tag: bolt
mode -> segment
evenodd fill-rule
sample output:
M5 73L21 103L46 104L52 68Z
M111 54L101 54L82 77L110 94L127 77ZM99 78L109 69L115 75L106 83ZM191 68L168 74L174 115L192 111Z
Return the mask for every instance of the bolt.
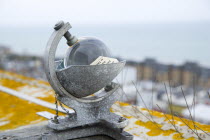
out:
M126 120L126 118L122 117L120 117L118 121L118 122L122 122Z
M64 22L62 21L60 21L56 23L54 27L54 28L56 31L60 29L64 24Z
M59 121L57 116L55 116L53 120L52 118L52 122L56 124L59 124Z
M78 40L76 37L71 35L70 32L67 31L64 35L65 39L66 37L67 43L70 47L71 46L77 42Z
M127 118L121 117L120 117L118 121L118 123L124 122L126 119ZM120 128L120 132L123 132L123 128Z
M70 47L71 46L77 42L78 40L76 37L71 35L69 31L67 31L64 35L65 39L66 37L67 43ZM64 24L64 21L60 21L58 22L57 22L55 26L54 27L54 28L56 31L60 29Z
M104 88L106 92L107 92L111 91L114 87L113 83L111 83Z

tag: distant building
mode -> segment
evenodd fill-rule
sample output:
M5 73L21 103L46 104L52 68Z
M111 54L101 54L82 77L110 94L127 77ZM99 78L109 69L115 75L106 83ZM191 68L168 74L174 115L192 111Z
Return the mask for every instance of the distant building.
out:
M0 45L0 57L2 57L2 55L6 55L10 53L11 53L11 49L9 47L3 46Z
M160 64L156 66L156 81L159 82L165 82L169 81L169 66L168 65Z
M205 88L210 88L210 69L208 68L202 68L201 71L200 76L198 80L198 85Z
M155 73L156 73L157 62L153 59L145 59L145 61L139 64L138 68L137 69L137 79L140 80L150 80L154 81L155 77L156 77Z
M169 79L171 82L173 86L178 86L182 84L182 71L181 66L171 65L169 67Z
M5 62L5 57L9 54L11 53L11 49L9 47L3 46L0 45L0 69L3 69Z
M198 85L198 81L200 73L200 68L197 63L190 62L186 62L182 67L182 84L188 87L191 87L195 85L195 86Z
M196 63L192 62L187 62L182 65L178 66L174 65L169 65L161 64L157 62L153 59L145 59L144 61L139 63L135 63L135 65L137 68L137 80L149 80L159 82L171 82L171 86L175 86L184 85L187 87L199 86L200 87L206 88L210 88L210 69L208 68L204 68L200 66ZM131 63L134 64L134 63L135 62Z

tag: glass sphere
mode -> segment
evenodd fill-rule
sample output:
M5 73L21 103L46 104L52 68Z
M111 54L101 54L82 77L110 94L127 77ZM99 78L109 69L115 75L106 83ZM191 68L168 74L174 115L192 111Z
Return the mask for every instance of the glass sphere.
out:
M109 50L105 44L100 40L92 37L82 37L84 38L80 38L78 42L73 45L72 47L68 48L66 55L66 56L64 59L64 66L66 67L72 65L89 65L94 61L100 56L109 57L111 57L110 51Z

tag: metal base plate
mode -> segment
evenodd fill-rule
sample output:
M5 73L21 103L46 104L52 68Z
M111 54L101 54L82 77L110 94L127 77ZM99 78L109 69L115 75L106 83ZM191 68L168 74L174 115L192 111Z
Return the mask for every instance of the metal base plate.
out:
M101 122L97 122L99 123L95 123L91 124L91 123L85 125L74 127L61 131L56 131L53 133L49 133L45 135L41 136L46 140L68 139L85 138L91 136L96 136L100 135L102 138L104 134L105 138L107 136L111 137L112 139L119 140L132 140L133 138L134 137L130 134L124 131L120 128L115 128L105 125L107 123ZM49 124L48 125L49 127Z
M132 140L132 135L128 134L128 133L123 131L118 132L118 130L112 129L105 127L101 127L96 125L92 126L86 126L85 128L81 127L80 127L73 129L61 131L56 131L50 128L45 125L46 123L42 125L36 125L26 128L14 130L3 132L0 133L0 139L19 140L65 140L69 139L80 140L111 140L115 139L120 140ZM96 134L93 136L88 136L91 131L92 134ZM105 136L104 132L108 133ZM95 131L96 129L97 131L97 132Z
M58 96L58 100L59 100L66 105L73 108L76 112L70 114L66 117L58 117L57 121L53 120L49 120L48 125L49 128L51 128L56 131L61 132L67 131L71 134L68 134L68 139L73 139L77 138L84 137L99 135L105 135L113 138L117 140L132 140L132 135L128 134L129 133L123 131L123 127L124 128L128 125L128 121L127 119L115 114L110 112L110 108L112 104L116 101L118 97L120 97L116 90L118 89L119 85L118 85L114 83L112 85L113 89L110 89L112 90L106 92L107 95L110 95L97 101L91 102L82 102L75 100L71 98ZM112 93L117 92L114 94Z
M82 120L78 120L76 115L77 114L73 113L69 115L71 116L63 117L58 117L58 121L57 123L53 120L49 120L48 122L48 126L53 129L57 131L59 131L71 129L76 128L82 126L82 127L87 126L98 124L99 124L115 129L122 129L127 126L129 122L128 121L127 119L113 113L111 113L103 118L97 119ZM123 121L119 121L119 120L123 119Z

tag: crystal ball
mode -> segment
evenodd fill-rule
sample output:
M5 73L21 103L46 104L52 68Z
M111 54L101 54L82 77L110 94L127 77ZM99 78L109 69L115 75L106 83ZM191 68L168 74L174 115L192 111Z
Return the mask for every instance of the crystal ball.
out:
M110 57L111 57L110 51L109 50L105 44L100 40L96 38L90 37L81 37L78 42L73 45L73 46L68 48L66 53L66 57L64 59L64 66L66 67L72 65L89 65L96 60L99 56Z

